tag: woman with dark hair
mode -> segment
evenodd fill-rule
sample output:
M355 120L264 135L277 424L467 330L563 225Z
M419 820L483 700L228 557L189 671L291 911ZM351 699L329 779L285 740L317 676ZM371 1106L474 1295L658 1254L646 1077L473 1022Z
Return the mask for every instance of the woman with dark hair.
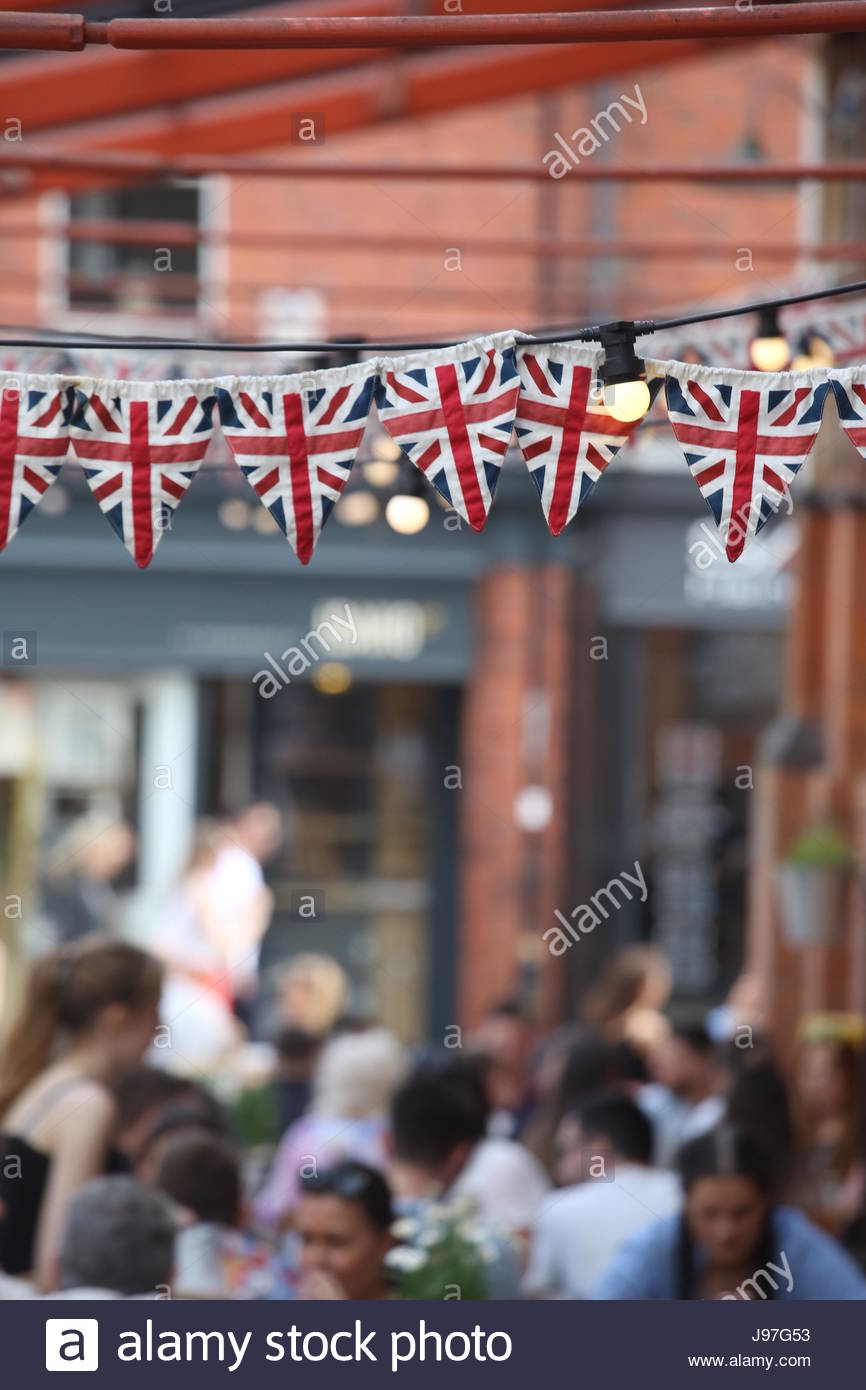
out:
M816 1038L807 1040L799 1052L794 1079L794 1110L797 1126L796 1199L817 1223L837 1235L866 1202L866 1166L863 1143L862 1060L857 1048L843 1038Z
M117 1122L117 1106L110 1087L118 1075L138 1064L154 1036L161 986L161 967L153 957L127 943L91 936L49 954L33 967L21 1011L7 1038L0 1059L0 1266L9 1274L33 1274L40 1287L51 1288L56 1282L59 1243L70 1200L81 1187L117 1164L112 1150Z
M388 1296L385 1256L394 1243L391 1233L393 1215L390 1189L379 1172L361 1163L346 1161L319 1175L301 1179L301 1198L296 1217L296 1230L300 1240L301 1298L382 1300Z
M681 1151L679 1168L684 1192L683 1213L650 1226L620 1248L592 1295L599 1299L727 1299L834 1300L866 1299L866 1280L842 1248L795 1209L775 1204L773 1162L750 1134L726 1124L693 1140Z
M788 1089L781 1071L769 1057L744 1061L742 1054L732 1058L735 1066L726 1104L726 1120L728 1124L751 1135L772 1160L775 1186L777 1193L787 1192L793 1171L796 1142Z

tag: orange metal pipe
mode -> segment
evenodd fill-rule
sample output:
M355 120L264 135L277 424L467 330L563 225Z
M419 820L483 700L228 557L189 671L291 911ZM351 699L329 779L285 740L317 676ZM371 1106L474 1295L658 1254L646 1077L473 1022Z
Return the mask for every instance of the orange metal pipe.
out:
M866 28L866 4L861 0L807 0L790 4L762 4L742 9L733 6L645 9L617 13L590 11L577 13L371 17L324 18L320 17L177 19L172 18L120 19L84 26L86 42L106 43L115 48L168 49L205 49L377 47L406 48L498 44L579 43L708 38L734 38L858 31Z
M85 34L85 21L83 15L55 14L34 14L23 12L0 12L0 49L31 50L81 51L88 41Z
M290 80L340 71L352 74L352 81L381 61L386 69L400 60L400 110L410 115L421 69L429 70L442 106L454 109L453 75L449 82L449 64L459 69L461 81L481 98L494 99L488 83L491 67L498 73L498 92L525 92L528 80L546 88L673 60L687 58L702 47L697 43L537 48L528 54L502 49L471 54L438 50L430 55L398 56L391 50L265 50L212 52L207 63L190 63L187 52L163 52L156 63L147 52L131 50L123 52L96 45L61 66L53 57L34 54L3 71L4 110L16 113L29 140L40 130L64 128L75 123L106 118L114 127L119 117L134 111L159 112L172 118L171 105L181 101L197 125L200 111L189 112L189 103L241 92L261 93L277 82L284 101ZM404 0L305 0L304 11L311 16L351 15L362 9L367 16L400 14L408 9ZM461 0L463 10L474 13L543 12L552 9L551 0ZM327 112L329 133L339 128L331 101L323 101L320 90L305 88L299 109ZM376 98L381 106L382 89L396 95L392 72L376 69ZM412 0L412 13L443 14L443 0ZM286 13L285 6L273 4L245 12L246 17L272 18ZM170 133L165 150L175 150L178 138L189 139L191 122L184 119L183 130ZM220 138L209 148L222 152L255 147ZM630 0L594 0L595 8L625 8ZM274 114L273 129L292 117ZM270 133L257 147L269 149L274 139ZM562 8L578 9L583 0L572 0ZM359 117L364 114L365 101L357 97ZM43 0L39 8L52 10L51 0ZM465 66L471 55L475 59L468 74ZM201 150L201 145L181 145Z
M0 48L62 48L76 51L85 44L106 44L117 49L180 50L367 47L422 48L501 44L588 43L707 38L716 39L860 31L866 28L865 0L804 0L790 4L763 4L741 10L733 6L636 10L617 13L590 11L578 13L364 17L211 18L181 19L166 17L87 22L79 15L39 15L9 12L0 16Z

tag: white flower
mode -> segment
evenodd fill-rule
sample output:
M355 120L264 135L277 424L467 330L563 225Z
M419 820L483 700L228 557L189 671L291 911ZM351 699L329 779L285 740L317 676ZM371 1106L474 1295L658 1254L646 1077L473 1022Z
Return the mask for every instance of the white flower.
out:
M406 1273L412 1273L427 1265L427 1257L420 1251L410 1246L400 1245L389 1251L385 1258L388 1266Z
M468 1193L461 1193L451 1198L449 1205L450 1211L455 1217L477 1215L478 1209L478 1204L474 1196Z
M481 1225L475 1221L469 1220L461 1220L456 1227L457 1233L461 1239L473 1245L480 1246L486 1239L487 1233Z
M417 1238L417 1244L423 1247L428 1248L436 1245L443 1239L444 1233L442 1228L436 1226L432 1226L421 1231Z
M414 1218L408 1216L400 1218L394 1222L391 1228L392 1234L399 1240L403 1241L410 1240L417 1236L420 1230L420 1223Z

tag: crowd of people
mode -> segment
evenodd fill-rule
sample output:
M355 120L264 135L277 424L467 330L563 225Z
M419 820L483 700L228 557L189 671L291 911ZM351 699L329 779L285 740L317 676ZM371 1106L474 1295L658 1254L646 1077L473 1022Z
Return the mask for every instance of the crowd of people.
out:
M350 1014L348 983L336 961L304 956L289 974L263 1094L271 1129L251 1142L233 1106L199 1078L165 1068L153 1044L163 992L182 955L163 959L117 937L94 933L60 945L34 964L20 1013L0 1051L0 1294L5 1297L313 1299L446 1298L675 1299L866 1299L866 1160L860 1055L852 1042L829 1036L804 1037L795 1067L784 1077L742 987L707 1018L682 1019L665 1011L670 988L663 959L650 948L631 948L615 957L587 999L580 1021L540 1037L514 1000L500 1003L460 1045L411 1051L377 1022Z

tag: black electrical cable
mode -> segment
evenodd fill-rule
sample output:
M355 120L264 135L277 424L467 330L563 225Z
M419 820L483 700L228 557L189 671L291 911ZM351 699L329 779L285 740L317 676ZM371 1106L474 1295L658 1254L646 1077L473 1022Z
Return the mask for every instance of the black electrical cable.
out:
M215 352L325 355L398 354L449 348L468 340L408 341L372 342L363 339L285 343L214 342L145 336L131 338L113 335L79 333L72 337L0 337L0 348L112 348L132 351L154 349L182 352ZM766 309L779 309L802 303L834 298L866 290L866 279L840 286L664 320L634 320L634 331L637 336L732 317L759 313ZM545 344L571 342L600 342L603 324L575 330L548 331L526 335L526 343ZM497 336L477 334L472 337Z

